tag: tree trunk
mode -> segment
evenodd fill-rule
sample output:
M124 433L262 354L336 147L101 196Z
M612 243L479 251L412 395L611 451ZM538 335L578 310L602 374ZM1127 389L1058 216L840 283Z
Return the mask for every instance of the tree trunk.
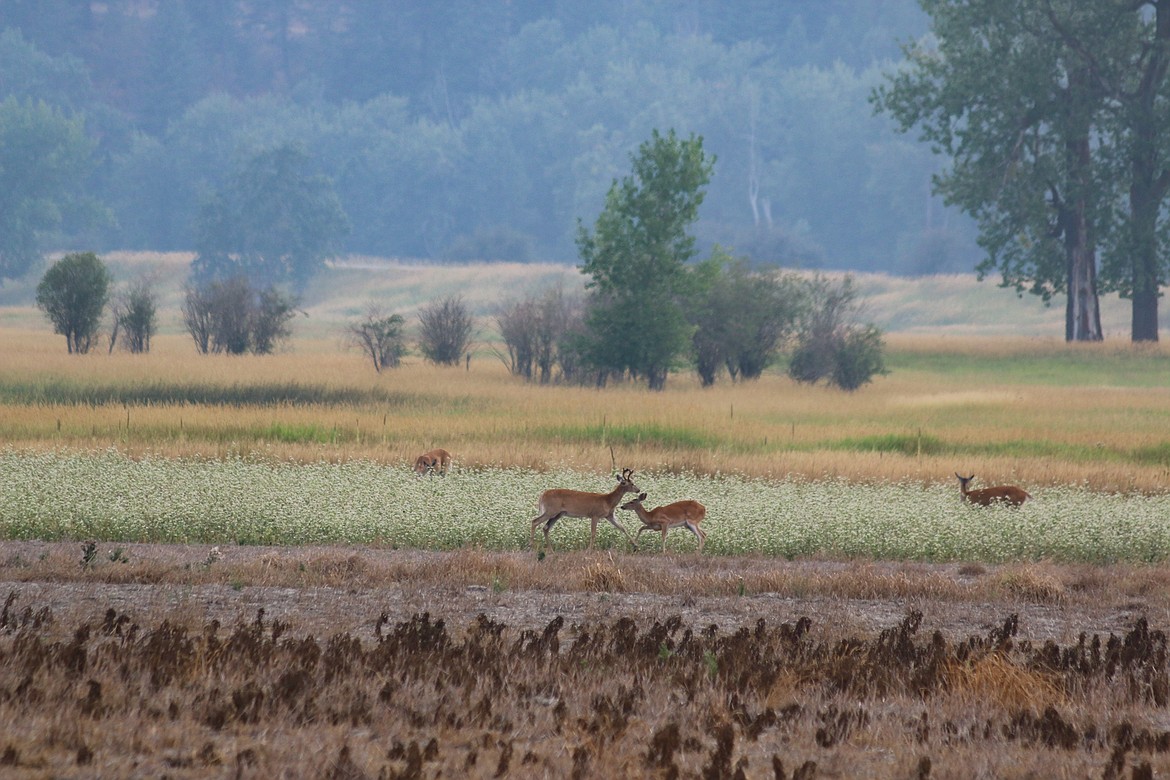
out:
M1157 213L1165 188L1157 186L1151 179L1152 167L1140 164L1136 159L1134 165L1135 180L1130 193L1130 200L1132 239L1132 315L1131 336L1132 342L1158 341L1158 301L1159 293L1157 243Z
M1090 190L1092 178L1092 154L1088 126L1081 117L1070 118L1075 128L1066 142L1065 148L1070 174L1070 198L1058 207L1059 223L1063 234L1067 269L1066 341L1101 341L1103 337L1100 320L1095 247L1096 241L1088 216L1087 194ZM1086 72L1078 70L1070 74L1070 89L1078 93L1085 89ZM1071 105L1077 102L1070 98L1067 102Z
M1096 253L1089 232L1086 216L1086 206L1083 199L1079 199L1067 222L1065 234L1065 247L1068 264L1067 283L1068 297L1066 311L1066 341L1102 341L1103 337L1101 326L1096 271Z
M1159 143L1160 118L1155 108L1170 62L1170 0L1158 0L1153 3L1155 11L1155 40L1144 66L1134 99L1135 112L1131 164L1130 206L1132 267L1132 341L1158 341L1158 299L1160 290L1157 233L1159 212L1170 182L1170 172L1161 166Z

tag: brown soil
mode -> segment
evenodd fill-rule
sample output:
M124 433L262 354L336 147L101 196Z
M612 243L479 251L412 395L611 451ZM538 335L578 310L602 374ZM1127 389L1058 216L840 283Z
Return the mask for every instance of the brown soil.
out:
M518 629L540 629L558 614L570 625L629 616L648 621L678 614L687 624L738 627L764 617L778 622L808 616L818 623L869 634L897 624L911 609L924 613L923 628L957 639L986 632L1012 614L1018 614L1021 636L1037 641L1068 641L1082 634L1124 633L1142 616L1155 625L1170 625L1170 596L1163 586L1170 577L1170 569L1151 567L1103 567L1026 564L1000 566L859 561L789 561L768 559L573 552L551 554L541 562L530 553L440 552L342 547L214 547L208 545L100 544L89 566L82 567L82 543L0 542L0 594L17 591L20 602L50 607L60 625L95 619L110 608L132 616L166 615L195 627L216 619L225 625L253 620L259 610L301 632L323 637L345 632L367 640L381 615L395 622L423 612L454 627L470 625L480 614Z

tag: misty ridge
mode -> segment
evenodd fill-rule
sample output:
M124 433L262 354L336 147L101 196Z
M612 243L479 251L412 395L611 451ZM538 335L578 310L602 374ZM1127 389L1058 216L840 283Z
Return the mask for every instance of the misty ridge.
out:
M335 253L449 262L480 260L575 263L577 223L592 224L613 181L628 173L631 153L656 129L700 136L716 166L694 230L701 255L717 245L760 266L884 271L900 274L969 271L979 259L972 223L930 196L930 178L940 164L927 147L895 132L888 118L875 116L868 96L900 59L899 45L925 34L928 22L913 0L706 4L665 2L503 3L260 2L213 4L180 1L91 3L7 2L0 11L0 99L35 100L81 123L94 151L92 169L73 183L83 206L67 210L43 249L190 251L201 210L261 152L290 147L335 195L347 227Z

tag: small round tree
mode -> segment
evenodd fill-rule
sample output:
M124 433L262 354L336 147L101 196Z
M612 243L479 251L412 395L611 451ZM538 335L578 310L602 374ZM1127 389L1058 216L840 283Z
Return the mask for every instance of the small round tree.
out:
M92 252L68 254L50 267L37 286L36 302L53 324L54 332L66 336L68 353L86 354L95 341L103 311L108 300L111 277L103 262Z
M455 295L428 304L419 311L420 328L418 342L418 349L428 361L438 365L456 365L463 359L471 344L475 324L467 306L461 296Z

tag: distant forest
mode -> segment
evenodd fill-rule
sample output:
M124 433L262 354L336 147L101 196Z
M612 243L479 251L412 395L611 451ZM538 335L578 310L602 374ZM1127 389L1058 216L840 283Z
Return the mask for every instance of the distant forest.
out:
M347 254L436 259L576 262L577 223L593 224L613 180L629 173L630 154L657 129L700 135L716 166L695 232L704 251L715 243L760 265L878 270L907 274L971 270L979 259L971 223L930 196L930 179L941 164L926 146L895 132L888 117L874 117L869 93L901 59L899 44L926 34L927 19L914 0L742 0L725 4L699 0L458 0L393 2L386 0L4 0L0 10L0 98L40 101L82 121L96 160L77 188L100 207L65 216L48 249L191 251L199 208L259 152L292 143L304 151L315 173L327 177L348 219Z

